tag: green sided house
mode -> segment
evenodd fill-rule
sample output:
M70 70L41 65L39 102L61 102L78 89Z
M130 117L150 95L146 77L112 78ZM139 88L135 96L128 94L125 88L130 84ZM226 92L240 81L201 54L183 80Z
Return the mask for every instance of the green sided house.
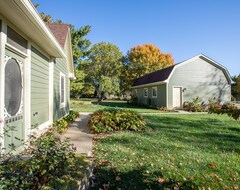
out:
M20 145L22 140L26 141L30 134L34 132L33 126L39 126L38 129L42 130L49 126L53 121L57 120L65 115L69 112L69 78L74 77L74 69L72 55L70 29L69 25L59 24L52 24L46 25L41 18L32 4L29 0L5 0L0 2L0 90L0 117L2 121L0 125L0 134L4 134L0 139L1 147L7 148L9 144ZM9 129L14 127L14 131ZM7 131L8 135L3 133Z
M169 109L182 109L185 102L191 102L194 98L199 97L203 103L208 103L208 100L215 97L218 102L222 103L226 103L231 101L231 85L232 81L229 73L226 68L201 53L200 55L199 55L187 60L169 67L151 73L136 79L132 87L133 94L137 99L139 105L149 105L153 107L166 107Z

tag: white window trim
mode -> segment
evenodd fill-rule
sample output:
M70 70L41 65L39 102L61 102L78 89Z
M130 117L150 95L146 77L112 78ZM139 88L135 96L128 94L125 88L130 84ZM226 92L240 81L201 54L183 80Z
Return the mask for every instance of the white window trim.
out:
M60 97L60 108L61 108L65 107L66 103L66 77L61 71L60 73L60 81L59 85ZM61 78L64 77L64 102L61 102L62 97L61 94Z
M144 88L143 93L144 97L147 98L148 98L148 88ZM147 90L147 95L145 95L145 90Z
M152 98L157 98L157 87L152 87ZM153 95L153 89L156 89L156 96Z

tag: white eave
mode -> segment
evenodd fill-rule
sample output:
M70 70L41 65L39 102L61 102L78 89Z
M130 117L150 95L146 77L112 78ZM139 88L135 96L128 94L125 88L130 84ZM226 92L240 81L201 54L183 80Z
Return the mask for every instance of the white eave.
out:
M167 83L167 81L165 80L163 81L162 81L151 83L144 84L140 85L133 86L130 88L134 89L139 88L152 86L159 85Z
M67 39L65 43L65 48L67 56L68 69L69 75L68 74L69 78L75 78L74 68L73 55L71 44L72 44L71 41L71 35L70 28L69 28L67 36Z
M54 36L39 15L35 8L29 0L0 0L0 11L1 15L11 22L11 24L12 24L28 37L29 39L35 43L51 56L54 57L66 57L66 55L63 49L58 42Z

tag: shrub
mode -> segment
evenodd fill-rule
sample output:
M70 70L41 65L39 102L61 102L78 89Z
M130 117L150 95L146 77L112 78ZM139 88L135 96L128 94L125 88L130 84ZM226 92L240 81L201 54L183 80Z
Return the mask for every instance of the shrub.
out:
M78 117L79 117L79 113L76 111L71 110L68 115L63 118L66 122L71 123Z
M50 130L39 138L37 139L32 137L29 148L27 148L23 154L11 159L6 160L0 164L0 174L1 178L0 183L0 189L40 189L44 186L52 187L48 189L59 189L60 181L62 185L64 184L68 184L67 180L72 179L71 185L77 186L77 178L79 179L81 175L79 173L84 163L79 161L84 159L75 154L75 149L68 140L61 141L60 136L56 134L56 131ZM75 177L75 183L73 178ZM68 187L67 189L72 189Z
M128 104L136 106L138 105L138 98L136 96L132 96L130 100L127 101Z
M240 109L237 109L236 105L234 103L230 103L224 104L222 106L217 102L215 100L215 98L211 100L209 100L209 113L226 114L230 117L234 118L235 120L239 120L240 116Z
M68 122L66 120L62 119L59 120L53 123L54 128L58 131L56 132L63 133L68 127Z
M94 112L94 113L91 119L88 124L90 128L93 133L99 133L113 131L129 130L134 131L138 131L142 130L145 126L145 122L142 116L133 111L128 110L124 109L115 109L111 108L109 109L105 109Z
M79 118L79 113L75 111L73 111L71 110L68 115L57 121L53 123L53 126L56 128L57 132L62 133L66 131L68 127L68 124L73 122L78 116Z
M184 110L194 112L200 112L205 111L207 110L206 105L205 106L202 102L201 104L201 99L198 97L195 98L194 97L192 102L185 102L183 106Z

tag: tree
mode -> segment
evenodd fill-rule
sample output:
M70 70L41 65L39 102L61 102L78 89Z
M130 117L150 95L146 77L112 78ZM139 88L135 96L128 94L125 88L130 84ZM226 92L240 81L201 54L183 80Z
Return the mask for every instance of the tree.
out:
M144 75L151 72L167 67L173 65L174 61L171 54L166 54L161 52L155 45L151 44L146 44L142 45L139 45L132 48L130 50L125 58L125 68L124 75L121 77L126 79L125 80L121 81L123 85L120 86L124 87L125 85L126 90L130 89L130 88L132 84L135 79Z
M238 75L236 82L236 88L237 96L235 97L240 98L240 75Z
M101 101L106 95L106 94L117 93L117 92L119 88L119 78L121 70L122 65L121 62L122 54L117 46L114 45L110 43L101 42L103 43L98 43L92 46L90 50L90 52L88 60L89 61L85 66L85 70L87 77L91 82L94 86Z
M84 72L79 70L80 69L75 69L75 78L76 79L72 80L71 79L70 86L71 97L75 97L76 98L80 97L81 93L81 91L84 87L84 79L85 75Z
M236 87L237 81L237 76L236 75L231 77L233 82L235 83L233 85L232 83L231 90L232 97L233 99L237 98L237 91Z
M71 95L73 96L83 94L87 96L90 96L90 94L94 94L94 88L91 84L86 81L84 71L84 65L86 65L88 61L87 59L86 59L89 54L89 48L91 44L90 40L86 39L85 36L90 32L91 28L88 24L87 26L82 27L79 29L75 29L74 26L71 26L71 39L72 43L73 59L75 67L75 72L76 80L71 80L71 85L77 87L75 86L80 86L77 88L75 88L75 91L71 91Z
M85 26L80 28L81 29L76 29L73 25L69 25L71 26L71 38L73 55L73 59L75 67L75 75L76 79L71 81L70 88L71 86L71 96L80 96L80 93L84 91L84 92L89 93L93 91L93 86L92 86L88 83L89 84L85 84L84 73L80 68L80 64L84 64L87 61L86 58L89 54L89 49L91 44L90 40L86 39L85 36L91 31L91 27L88 25ZM58 20L53 20L51 15L47 15L41 11L40 15L44 22L49 23L55 23L64 24L63 20L57 19ZM35 8L39 8L39 4L34 4Z
M82 27L79 29L75 29L74 26L71 26L71 38L72 42L73 58L75 66L78 67L82 62L86 61L86 58L89 54L90 53L89 50L91 44L90 40L86 39L85 36L91 31L91 27L89 25L85 25L87 26Z

